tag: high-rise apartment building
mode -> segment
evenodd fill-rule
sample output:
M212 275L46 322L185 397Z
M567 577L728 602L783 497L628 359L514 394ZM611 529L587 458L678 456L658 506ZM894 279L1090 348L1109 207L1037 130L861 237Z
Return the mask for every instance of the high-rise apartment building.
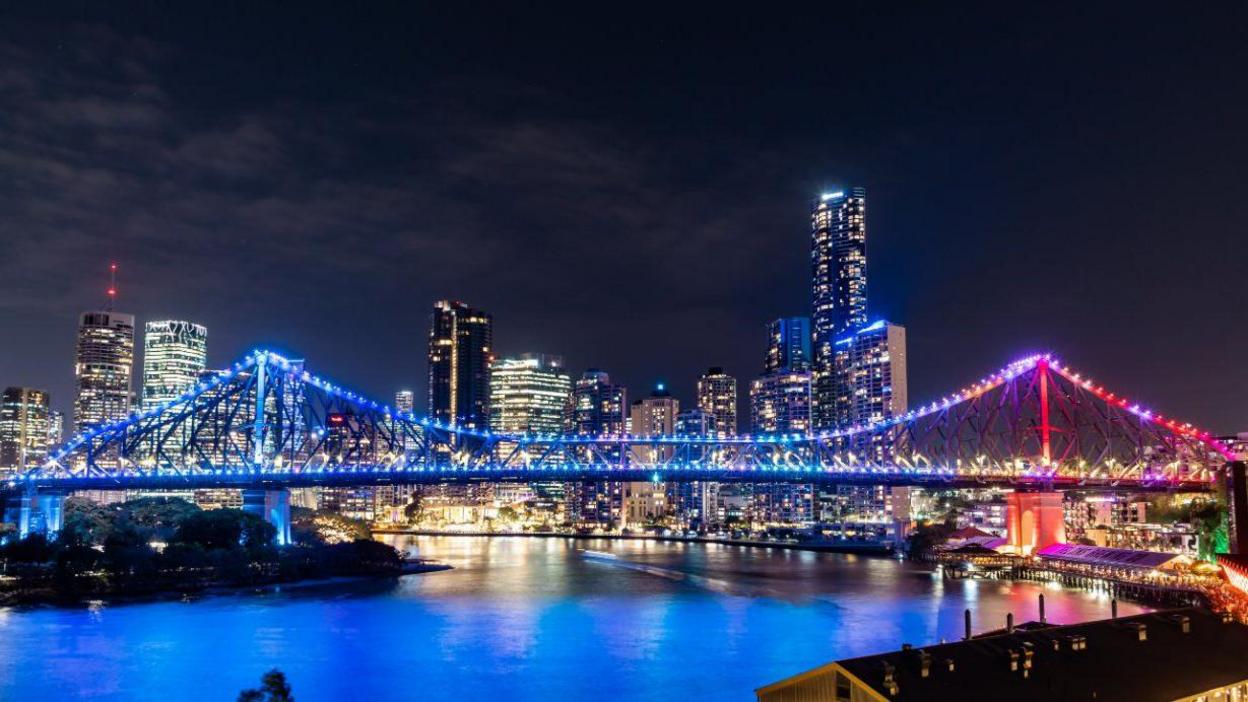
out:
M867 308L865 188L858 187L822 195L814 204L811 216L812 244L812 312L814 367L812 382L814 405L814 423L817 428L833 428L836 424L834 362L834 342L843 335L866 324Z
M812 292L814 336L817 356L830 354L830 345L837 337L854 328L865 325L867 318L867 289L866 266L865 188L858 187L822 195L814 204L811 217L812 229Z
M488 313L471 308L460 302L442 300L435 303L431 318L428 355L429 375L429 415L435 420L483 430L489 423L490 379L490 366L493 360L492 343L492 318Z
M855 331L837 340L834 345L835 414L837 427L883 421L905 413L908 407L906 343L905 327L884 321L879 321Z
M589 369L584 372L574 385L570 432L582 436L621 435L627 432L629 406L627 400L627 392L625 386L612 384L609 374L599 369ZM621 523L623 516L624 483L619 482L584 482L577 486L575 499L569 503L572 521L589 526L613 527ZM603 460L614 461L619 459L619 450L611 447L595 449L581 447L577 459L588 462Z
M811 429L811 373L807 370L778 370L759 377L751 383L750 398L752 430L757 433L809 433Z
M631 433L636 436L673 435L676 429L676 419L680 412L680 402L670 395L663 384L658 384L649 396L634 402L630 409ZM638 524L667 517L666 489L661 483L631 482L625 485L624 505L625 520L630 523ZM643 447L633 447L633 463L655 463L671 458L673 448Z
M575 384L571 423L571 432L581 436L606 434L617 435L625 433L628 413L627 392L625 386L612 384L609 374L597 369L590 369L585 371Z
M738 431L737 408L737 381L735 377L728 375L719 367L711 367L699 379L696 386L698 408L712 419L713 431L734 436Z
M9 476L40 465L47 456L50 436L49 421L49 398L45 391L22 387L7 387L0 396L0 476Z
M74 405L74 417L75 431L81 431L126 417L131 412L132 372L134 356L134 315L106 311L84 312L80 317L76 348L76 395Z
M185 321L169 320L146 322L144 335L142 409L147 410L175 399L198 382L199 375L206 368L206 343L207 331L204 326Z
M767 325L767 352L764 359L764 373L750 384L750 409L751 431L764 434L808 434L812 428L812 384L810 323L806 317L779 318ZM806 484L760 484L738 491L738 498L747 499L746 514L752 519L771 524L802 524L810 521L813 513L813 486Z
M809 369L812 361L812 335L809 317L788 317L774 320L767 325L768 344L764 365L764 372L783 370L797 371Z
M636 401L632 404L630 412L632 434L638 436L671 435L675 433L676 418L680 411L680 402L666 390L665 384L658 384L648 397ZM635 450L650 450L640 447Z
M904 414L908 409L906 342L904 327L879 320L838 339L834 345L834 415L837 426L844 427L883 421ZM904 534L892 531L896 525L910 522L912 489L905 487L866 486L860 487L840 486L823 501L823 510L833 521L883 525L882 530L898 539ZM885 446L859 447L859 452L874 451L876 460L887 460Z

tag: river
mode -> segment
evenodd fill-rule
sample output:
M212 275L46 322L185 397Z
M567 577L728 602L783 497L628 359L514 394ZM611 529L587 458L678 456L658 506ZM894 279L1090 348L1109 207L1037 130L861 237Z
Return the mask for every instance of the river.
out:
M752 700L754 688L834 659L962 636L964 608L973 609L976 630L1003 626L1008 611L1022 621L1036 617L1037 595L1045 592L1050 621L1071 622L1108 616L1109 604L1103 597L1036 584L970 580L944 581L925 568L884 558L707 544L510 537L420 537L391 537L395 546L415 545L423 556L451 564L454 570L365 583L202 597L190 600L68 608L0 609L0 700L234 700L240 689L256 686L261 673L276 666L286 673L299 702L346 701L611 700ZM586 558L582 549L612 552L617 560ZM1122 602L1124 616L1140 609Z

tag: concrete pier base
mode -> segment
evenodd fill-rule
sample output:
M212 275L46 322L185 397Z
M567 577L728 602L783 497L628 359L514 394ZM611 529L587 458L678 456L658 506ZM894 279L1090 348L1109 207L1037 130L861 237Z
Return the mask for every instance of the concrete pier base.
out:
M43 533L50 539L55 537L63 528L65 492L37 492L30 489L9 494L4 504L4 522L16 524L18 538L24 538L32 533Z
M1013 552L1023 555L1028 555L1049 545L1066 542L1063 496L1060 492L1016 492L1009 495L1007 502L1007 518L1008 542Z
M290 491L286 490L247 489L243 491L243 510L261 517L276 528L275 544L281 546L288 545L291 541L290 510Z

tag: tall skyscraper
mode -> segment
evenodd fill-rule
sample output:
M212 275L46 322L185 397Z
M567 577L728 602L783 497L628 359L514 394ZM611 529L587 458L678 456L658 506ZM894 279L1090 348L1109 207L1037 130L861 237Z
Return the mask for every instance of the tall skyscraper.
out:
M773 372L779 370L799 371L810 368L812 359L811 346L812 340L810 319L806 317L788 317L775 320L767 324L768 345L764 365L764 372Z
M511 433L539 433L546 434L563 432L571 401L571 378L565 371L561 357L535 354L526 354L518 358L504 358L494 361L491 366L490 419L489 426L492 431Z
M45 391L21 387L7 387L0 396L0 477L9 476L37 466L43 462L47 455L50 435L49 420L49 398Z
M735 378L724 373L721 367L711 367L697 381L697 392L698 408L711 417L713 424L713 431L733 436L738 432L737 409L737 382Z
M169 320L146 322L144 335L142 408L146 410L176 398L197 382L200 375L206 366L206 341L207 331L204 326L184 321Z
M812 214L812 289L814 336L816 344L830 345L836 337L856 327L865 325L867 318L867 303L865 201L865 188L856 187L843 191L822 195L814 204ZM816 348L816 355L829 351Z
M134 356L134 315L105 311L84 312L80 318L77 337L75 370L77 391L74 406L75 431L81 431L126 417L131 410L133 360Z
M435 303L431 318L428 359L429 363L429 413L434 420L483 430L489 423L490 365L493 360L492 345L492 318L488 313L471 308L460 302L443 300Z
M804 317L779 318L767 325L767 352L764 359L764 373L752 382L750 388L750 408L751 430L756 433L771 434L806 434L812 430L812 387L810 322ZM806 484L761 484L738 490L738 497L748 499L748 516L770 524L805 524L813 518L813 486Z
M814 373L812 378L814 405L814 423L817 428L831 428L835 426L834 342L843 335L867 323L866 235L865 218L866 208L864 188L856 187L822 195L814 204L811 217L812 237L812 286Z
M612 384L609 374L599 369L588 369L576 382L574 388L570 432L581 436L620 435L626 433L628 409L627 392L625 386ZM574 504L576 512L572 517L572 521L591 526L613 527L619 524L623 517L624 484L620 482L584 482L577 486L577 495ZM604 459L614 461L619 459L619 449L608 447L598 450L583 447L577 449L579 460L592 463Z

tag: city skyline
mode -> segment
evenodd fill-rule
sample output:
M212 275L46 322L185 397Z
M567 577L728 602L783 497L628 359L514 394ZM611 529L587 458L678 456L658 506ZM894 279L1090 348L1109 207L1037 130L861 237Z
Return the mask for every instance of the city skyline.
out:
M6 7L0 32L0 318L0 661L0 698L302 702L511 699L740 701L1069 697L1248 700L1248 659L1222 649L1248 642L1248 333L1241 234L1248 225L1248 144L1238 66L1248 66L1248 5L1152 12L1107 5L855 4L768 7L371 3L161 5L55 1ZM1148 663L1147 680L1105 659Z
M116 309L148 319L187 319L213 330L210 368L259 346L318 360L319 370L383 399L404 387L426 397L423 351L427 305L436 299L459 299L495 314L500 356L540 349L564 356L572 373L598 366L640 394L660 379L687 403L704 368L717 365L744 383L755 376L761 330L771 319L808 313L809 201L860 184L871 197L872 314L908 328L910 397L923 402L1007 359L1048 350L1115 386L1148 388L1148 403L1224 434L1248 428L1248 409L1235 393L1248 377L1234 350L1246 342L1224 312L1246 305L1230 252L1248 212L1224 135L1232 108L1191 52L1148 50L1137 32L1116 33L1097 73L1080 70L1104 38L1077 33L1053 53L1055 23L1041 14L1028 23L1036 44L986 38L974 46L979 62L924 54L951 18L855 10L828 42L828 57L803 53L810 74L778 70L792 60L761 51L762 72L732 56L675 65L671 48L641 59L653 97L630 88L617 95L560 63L570 47L585 49L586 64L612 75L625 68L621 40L594 35L602 51L511 17L551 44L511 69L492 54L469 56L466 17L428 18L416 42L397 25L358 57L322 37L340 28L311 7L306 37L341 66L311 90L290 61L306 47L268 47L276 17L262 17L234 42L221 46L222 27L185 17L156 30L141 22L104 16L15 17L0 46L18 70L9 82L30 109L3 122L7 164L28 179L0 186L6 257L23 263L0 283L0 325L19 339L0 358L0 382L44 388L62 412L73 395L72 339L75 315L104 305L109 261L120 263ZM801 22L775 18L755 31L765 46L791 45ZM905 53L881 57L864 38L886 27L913 40ZM1214 30L1201 45L1224 65L1243 55L1243 46ZM379 66L461 65L455 77L394 76ZM680 55L697 56L707 37L681 37ZM918 112L907 106L939 85L948 87ZM833 100L858 100L854 115L825 110ZM95 67L83 56L116 55L119 68ZM990 102L975 87L994 78L1003 88ZM472 29L508 42L492 18ZM1018 28L982 27L984 37L1014 37ZM203 76L202 86L176 80L183 67ZM843 71L846 56L862 56L861 72ZM1156 104L1159 88L1187 98ZM718 36L742 37L741 29L721 25ZM1181 333L1157 334L1160 319ZM1101 139L1112 123L1116 147ZM1013 87L1025 75L1034 91Z

